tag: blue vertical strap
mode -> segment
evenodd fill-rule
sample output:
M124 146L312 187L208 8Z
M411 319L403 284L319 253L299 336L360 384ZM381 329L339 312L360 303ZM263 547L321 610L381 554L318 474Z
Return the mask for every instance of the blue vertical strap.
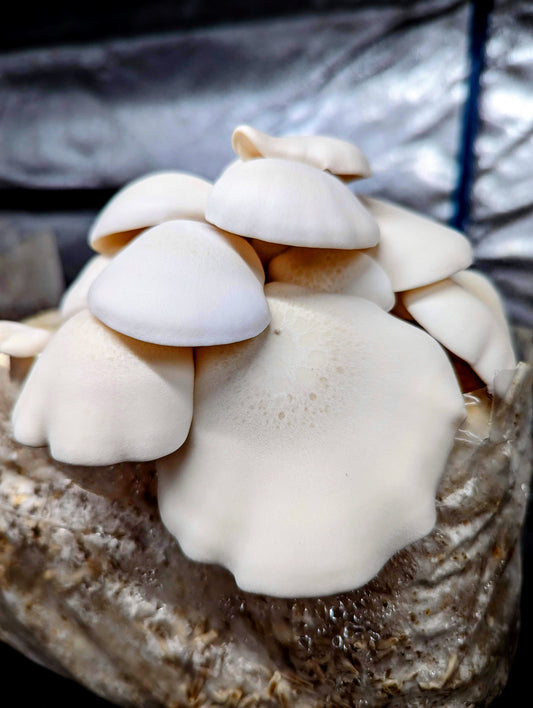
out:
M480 83L485 64L485 51L488 34L490 17L494 4L494 0L471 0L471 18L469 32L469 62L470 68L467 97L464 108L461 140L459 158L459 174L457 187L454 196L454 214L451 221L452 225L462 231L467 227L470 214L472 185L475 159L474 148L479 125L479 113Z

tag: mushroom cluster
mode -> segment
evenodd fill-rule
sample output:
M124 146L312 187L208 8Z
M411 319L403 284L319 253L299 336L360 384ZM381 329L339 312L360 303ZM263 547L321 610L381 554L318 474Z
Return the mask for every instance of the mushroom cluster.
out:
M0 353L35 358L12 413L14 438L23 445L49 446L53 458L69 464L110 465L124 461L158 460L160 513L164 523L191 559L225 565L245 591L288 597L323 595L355 588L369 581L395 552L429 532L435 523L435 493L465 411L463 392L477 385L502 396L507 378L498 374L517 364L500 298L486 277L469 269L473 253L465 236L381 199L357 198L344 182L370 176L369 164L359 148L341 140L318 136L271 137L245 125L234 130L233 145L238 157L213 185L195 176L178 172L153 173L126 186L101 211L88 237L96 254L62 298L60 326L54 334L38 324L0 323Z

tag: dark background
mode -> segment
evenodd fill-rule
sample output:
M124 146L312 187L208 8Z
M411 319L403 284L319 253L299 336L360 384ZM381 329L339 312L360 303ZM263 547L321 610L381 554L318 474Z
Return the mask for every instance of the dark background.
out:
M86 4L73 11L72 3L53 1L33 7L12 6L12 14L0 23L0 247L8 229L31 236L44 226L56 236L66 283L70 282L90 254L84 238L89 223L115 189L144 170L170 166L189 167L190 153L170 150L169 158L152 144L130 160L124 141L114 149L114 137L108 134L110 117L104 108L119 96L133 112L152 91L157 101L185 102L207 85L217 107L227 79L225 64L216 62L216 52L235 35L243 47L248 27L255 43L261 36L260 23L290 22L295 18L312 18L310 28L340 12L360 13L362 38L346 56L346 63L355 62L375 43L385 53L387 43L398 51L417 52L417 34L442 26L464 24L464 44L457 48L463 93L456 98L438 94L439 77L435 75L435 114L425 126L415 124L422 107L416 101L398 116L387 95L380 95L391 126L390 144L408 152L423 143L443 145L443 152L456 160L456 172L437 183L425 173L420 176L408 158L405 170L415 184L411 192L402 193L401 179L377 182L377 191L403 200L465 230L475 245L477 266L493 275L502 290L515 324L533 325L532 239L533 215L530 192L523 194L532 165L523 150L533 132L533 115L528 123L495 108L499 88L513 85L513 97L526 103L533 58L517 59L511 51L523 36L533 36L530 3L427 1L404 3L401 11L393 3L315 0L261 0L251 3L239 0L217 3L201 0L172 1L110 0L104 5ZM0 705L53 707L110 705L75 684L34 664L0 643ZM520 706L529 688L529 638L533 632L533 617L527 599L533 592L533 517L530 509L524 543L525 570L520 643L507 689L494 707ZM83 126L83 137L69 135L76 147L62 156L50 151L64 150L64 138L56 132L76 102L92 92L100 96L102 117ZM366 136L379 164L385 154L374 126L357 104L353 106L354 131L366 149ZM295 36L293 46L271 53L272 71L283 88L283 62L310 44L309 36ZM214 163L200 153L205 176L211 177L230 156L207 136L217 121L217 115L205 129ZM269 119L256 127L292 125L284 104L268 103ZM233 72L242 71L242 85L252 87L257 75L246 72L246 57L236 56ZM362 81L390 70L376 61L372 70L358 69ZM170 84L168 77L184 71L191 73L190 80ZM199 135L185 120L178 130L190 129L192 145ZM116 54L129 57L117 71ZM168 48L168 53L153 51L154 43ZM97 151L103 141L108 145L108 155ZM249 106L242 114L253 119L255 113ZM55 106L39 104L53 95ZM446 129L454 111L455 130ZM107 62L112 68L106 80L104 69ZM183 63L168 61L177 55ZM277 84L264 89L275 93ZM435 70L428 56L428 71ZM180 51L173 51L175 37Z

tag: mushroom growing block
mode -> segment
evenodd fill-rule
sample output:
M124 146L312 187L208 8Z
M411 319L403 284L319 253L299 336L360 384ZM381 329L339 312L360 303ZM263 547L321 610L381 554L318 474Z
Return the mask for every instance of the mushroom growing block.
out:
M423 331L388 314L372 302L347 295L316 294L294 286L275 283L266 287L273 320L269 328L255 339L233 345L196 350L195 414L188 441L178 452L158 462L160 511L164 523L179 541L184 552L197 561L219 563L231 570L242 590L284 597L327 595L360 586L370 580L397 550L430 532L435 520L435 491L453 444L455 431L465 414L463 399L449 361L440 346Z

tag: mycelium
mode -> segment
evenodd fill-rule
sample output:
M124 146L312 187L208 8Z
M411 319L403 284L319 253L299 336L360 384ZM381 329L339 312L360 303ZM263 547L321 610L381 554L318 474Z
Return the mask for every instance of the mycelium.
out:
M260 157L288 159L305 163L321 170L326 170L345 179L365 178L371 176L371 170L367 159L363 152L355 145L346 141L326 136L306 136L298 135L278 137L271 136L247 125L240 125L234 131L232 137L232 145L235 152L243 161Z
M459 232L394 204L371 198L365 197L362 202L376 220L380 230L379 244L369 252L385 270L389 277L394 291L400 291L420 287L448 277L470 265L472 261L472 248L467 239Z
M360 202L340 180L328 173L300 162L284 159L262 158L231 164L214 184L207 201L206 220L224 230L243 236L280 244L311 247L350 249L372 247L379 241L379 231L376 222Z
M211 186L209 182L191 174L176 171L151 173L128 184L116 194L99 214L89 233L89 244L97 251L104 254L112 254L119 250L144 229L174 219L182 219L203 221L207 196Z
M453 443L454 432L465 414L463 399L449 362L439 345L424 332L389 315L373 303L352 296L311 293L292 285L272 284L266 287L273 319L268 331L248 342L196 351L195 413L189 441L175 454L159 462L160 484L159 499L162 518L188 555L198 561L222 563L230 569L242 589L279 596L310 596L337 592L366 583L394 552L430 531L435 521L434 493Z
M270 315L263 291L264 271L259 259L249 244L238 236L223 233L209 224L177 219L149 229L121 251L92 284L88 298L90 311L108 326L131 337L156 344L178 346L195 346L228 343L255 336L269 324Z
M68 320L57 332L31 369L14 409L12 417L15 440L33 446L49 445L52 456L62 462L84 465L106 465L128 460L151 460L175 451L187 437L192 415L194 370L192 348L160 347L128 338L109 329L90 314L86 309Z
M389 278L381 266L371 257L360 251L302 248L290 248L270 261L268 272L270 280L291 283L324 292L349 294L362 297L374 302L387 311L394 307L395 297Z

